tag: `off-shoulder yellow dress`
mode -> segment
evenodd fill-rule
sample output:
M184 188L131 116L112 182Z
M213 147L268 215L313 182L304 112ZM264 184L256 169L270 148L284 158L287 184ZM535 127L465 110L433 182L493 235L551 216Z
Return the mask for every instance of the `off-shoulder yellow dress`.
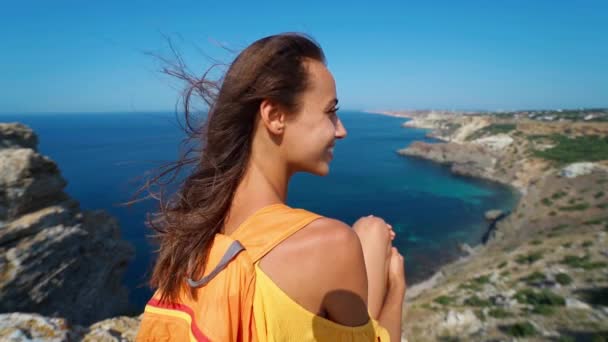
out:
M256 274L256 282L254 300L254 311L255 323L259 336L264 336L268 342L283 341L334 341L338 342L391 341L386 329L378 324L376 320L370 319L366 325L352 327L339 324L317 315L307 310L291 298L269 278L259 266L257 262L255 266Z

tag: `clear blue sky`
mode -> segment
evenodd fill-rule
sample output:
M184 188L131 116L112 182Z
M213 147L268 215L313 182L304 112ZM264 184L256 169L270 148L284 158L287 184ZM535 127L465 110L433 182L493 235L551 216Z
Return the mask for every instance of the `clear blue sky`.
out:
M181 46L191 67L202 72L206 64L203 57L196 53L196 44L213 57L229 61L232 57L212 43L217 40L236 50L263 36L286 31L301 31L312 35L323 47L337 82L342 109L393 109L416 108L474 109L560 108L608 106L608 1L517 0L505 1L367 1L359 3L330 1L243 1L241 5L234 1L27 1L0 0L0 112L129 111L172 110L177 98L175 83L158 72L158 62L142 51L168 52L162 33L182 37Z

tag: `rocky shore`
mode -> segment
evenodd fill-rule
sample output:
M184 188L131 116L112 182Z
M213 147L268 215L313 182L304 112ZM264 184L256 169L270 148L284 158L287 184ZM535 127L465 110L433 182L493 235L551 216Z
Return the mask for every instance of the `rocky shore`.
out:
M103 211L81 211L78 202L63 192L67 183L55 162L37 152L38 138L30 128L17 123L0 123L0 313L0 340L21 341L41 340L62 341L87 339L98 341L98 335L119 336L123 327L136 325L137 318L121 317L93 324L102 320L130 313L127 288L122 284L124 272L134 255L134 248L121 238L117 220Z
M405 337L412 341L508 341L523 338L532 341L605 341L608 337L608 191L608 123L541 122L537 121L506 119L489 115L458 115L427 113L413 116L403 126L430 129L429 136L439 139L439 143L416 142L397 152L402 155L430 160L447 165L456 174L496 181L513 187L523 195L515 209L496 223L488 235L486 243L469 249L469 255L443 267L430 279L408 289L404 318Z

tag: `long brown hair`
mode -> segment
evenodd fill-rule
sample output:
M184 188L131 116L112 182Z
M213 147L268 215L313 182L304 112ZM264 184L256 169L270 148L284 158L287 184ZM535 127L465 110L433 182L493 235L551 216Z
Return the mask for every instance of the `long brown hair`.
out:
M321 47L306 35L294 33L284 33L263 38L254 42L242 51L230 65L223 78L215 82L207 79L208 72L198 79L188 73L181 59L163 72L188 83L182 97L186 123L184 127L189 138L201 147L190 149L177 161L160 168L158 174L146 182L137 193L160 186L160 196L152 196L159 201L159 211L148 218L147 223L154 231L153 239L159 246L157 258L149 284L161 291L161 301L177 301L186 276L190 276L195 269L197 273L204 269L208 253L215 235L221 231L235 191L243 176L250 158L252 138L258 110L263 99L271 100L291 113L298 111L299 95L308 88L308 73L304 64L306 58L326 63ZM191 124L192 103L195 95L206 102L209 108L206 121L199 124ZM182 181L178 183L177 190L165 200L163 192L181 168L188 165L193 166L193 171ZM164 177L172 174L171 181L163 182ZM195 298L196 293L192 289L189 294Z

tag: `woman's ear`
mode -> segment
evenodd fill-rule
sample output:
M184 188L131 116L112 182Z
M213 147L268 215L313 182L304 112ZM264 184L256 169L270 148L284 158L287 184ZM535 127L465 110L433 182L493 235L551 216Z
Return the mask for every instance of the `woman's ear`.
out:
M284 130L286 114L279 105L270 100L265 99L261 102L259 110L260 118L265 126L271 133L276 134L282 134Z

